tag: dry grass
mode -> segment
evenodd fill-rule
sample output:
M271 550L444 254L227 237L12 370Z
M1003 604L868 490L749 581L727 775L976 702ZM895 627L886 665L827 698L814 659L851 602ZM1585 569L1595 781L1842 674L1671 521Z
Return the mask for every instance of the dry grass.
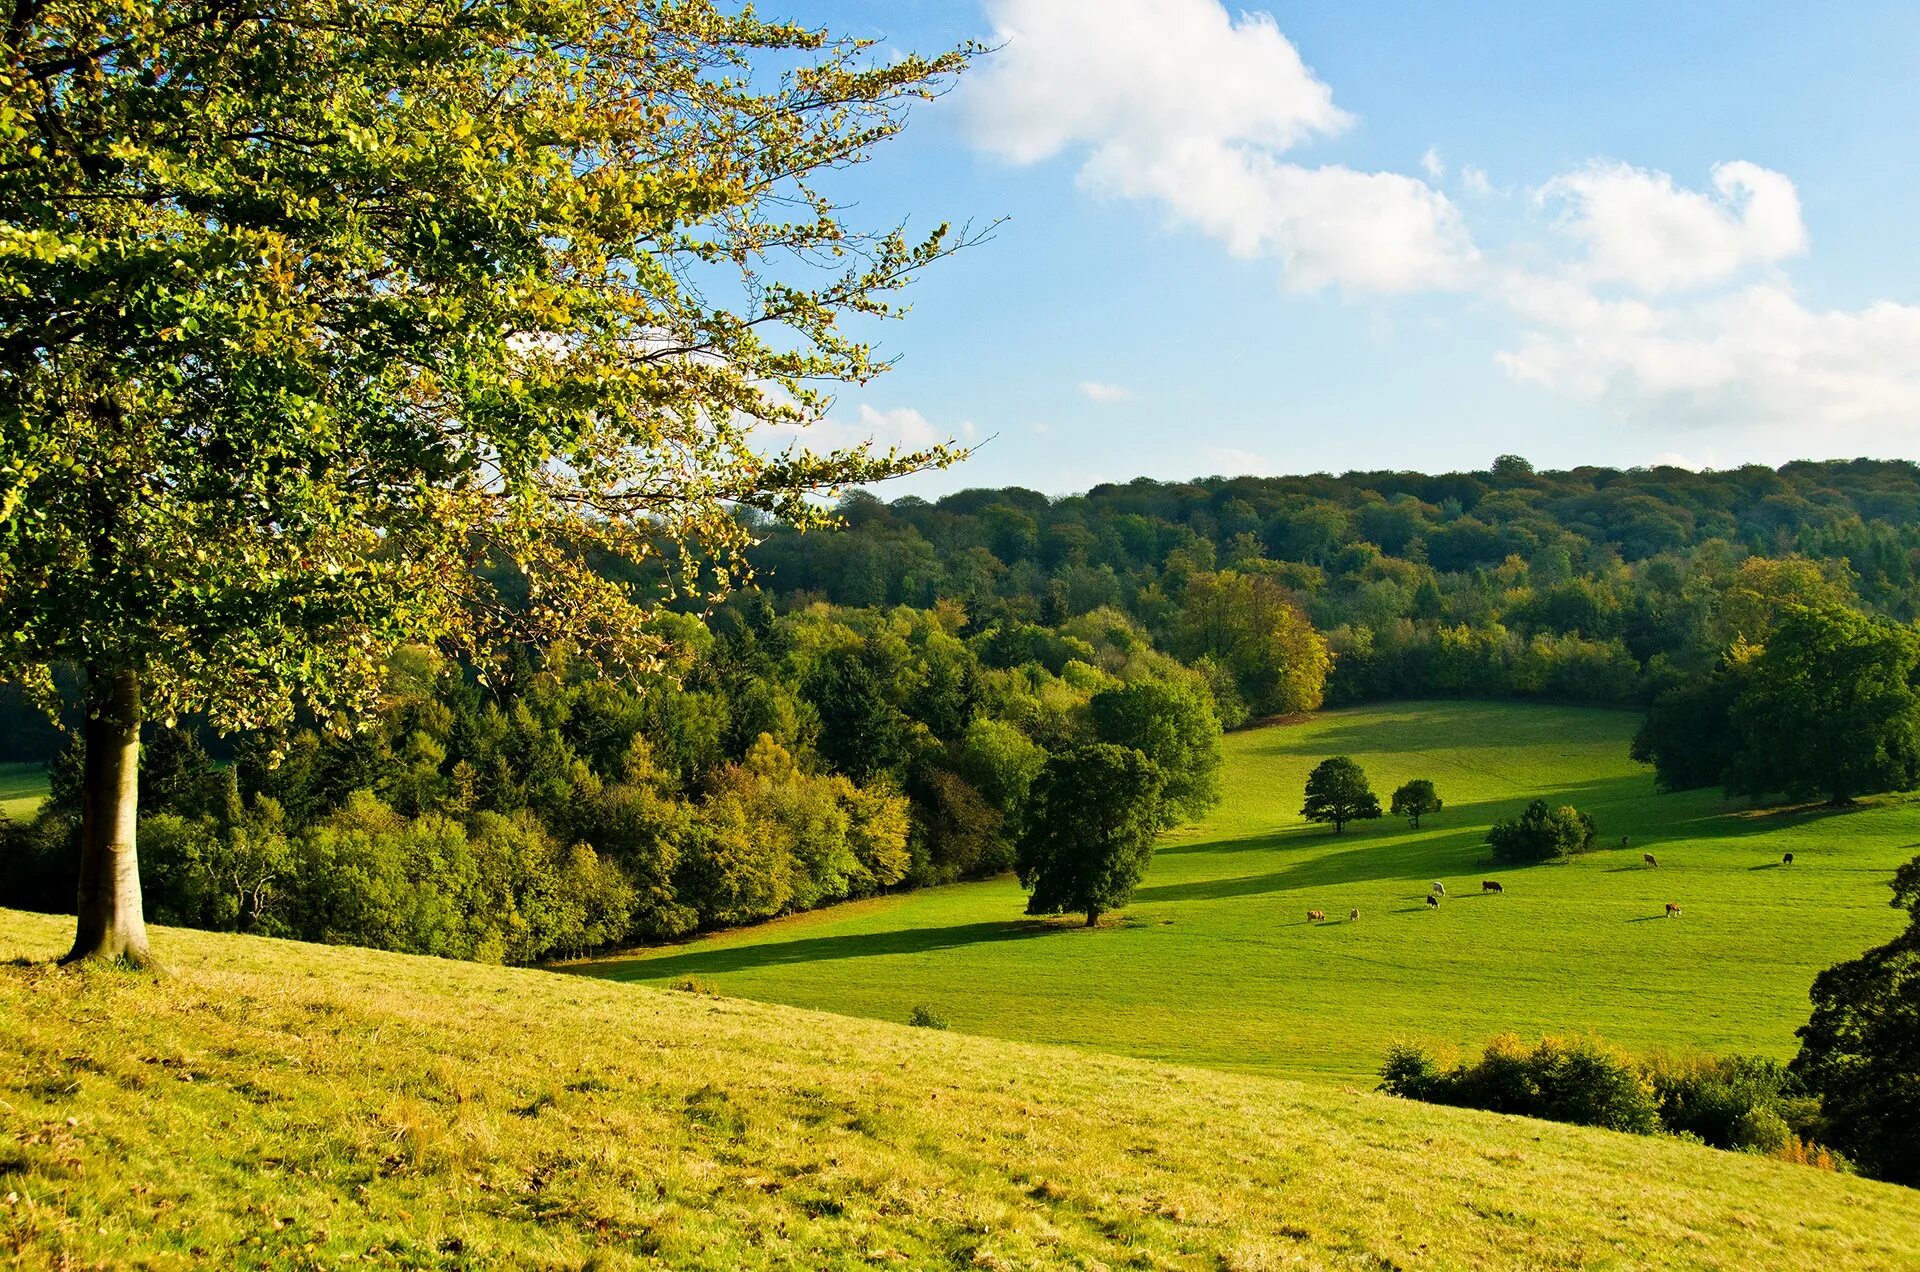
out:
M851 1020L770 1005L403 956L168 930L155 933L168 975L58 970L44 963L65 945L65 921L1 910L0 1024L0 1256L26 1267L127 1266L718 1268L961 1267L1187 1268L1601 1266L1842 1268L1920 1266L1920 1194L1782 1163L1658 1141L1398 1102L1374 1095Z

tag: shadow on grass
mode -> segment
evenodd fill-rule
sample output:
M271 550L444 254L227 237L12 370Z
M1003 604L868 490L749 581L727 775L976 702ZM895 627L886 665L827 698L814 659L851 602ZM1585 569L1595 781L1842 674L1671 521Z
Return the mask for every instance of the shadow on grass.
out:
M727 973L751 969L900 954L925 954L986 943L1017 940L1082 929L1047 920L1029 919L964 924L945 927L897 930L716 947L699 946L682 953L653 958L583 965L565 970L610 980L652 980Z

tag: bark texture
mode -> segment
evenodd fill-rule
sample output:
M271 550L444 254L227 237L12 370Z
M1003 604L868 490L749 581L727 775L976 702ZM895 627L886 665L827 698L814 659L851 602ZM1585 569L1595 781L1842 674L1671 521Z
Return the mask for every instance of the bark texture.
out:
M85 960L122 960L143 966L151 963L138 870L136 840L141 693L138 677L128 669L91 674L88 688L76 938L66 962Z

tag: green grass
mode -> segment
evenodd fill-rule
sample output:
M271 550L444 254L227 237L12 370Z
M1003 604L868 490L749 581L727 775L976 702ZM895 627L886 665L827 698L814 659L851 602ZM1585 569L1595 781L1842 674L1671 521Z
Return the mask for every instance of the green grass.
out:
M46 769L42 765L22 763L0 763L0 815L15 821L26 821L32 817L47 794L48 786Z
M1900 926L1886 884L1895 866L1920 852L1920 803L1890 799L1849 811L1751 812L1708 791L1662 796L1626 750L1638 717L1622 712L1486 703L1424 703L1339 711L1226 738L1225 799L1209 822L1165 841L1125 920L1095 931L1022 919L1023 893L1010 878L877 899L581 967L592 974L658 985L694 976L730 994L901 1022L923 1002L961 1031L1224 1068L1367 1082L1394 1040L1468 1046L1498 1032L1597 1032L1628 1047L1791 1054L1815 973L1891 936ZM1306 773L1321 757L1353 754L1382 796L1415 775L1434 779L1448 807L1416 833L1394 818L1356 825L1340 836L1297 817ZM1484 829L1538 795L1590 809L1609 848L1565 865L1510 869L1489 866ZM1450 898L1434 913L1423 900L1433 880L1445 882ZM1483 877L1503 881L1505 895L1480 895ZM1668 900L1685 908L1680 920L1662 917ZM1309 925L1306 910L1325 910L1329 922Z
M1920 1266L1920 1193L1698 1146L1396 1101L1372 1094L835 1017L772 1005L390 954L163 929L153 935L166 975L54 968L72 921L0 910L0 1260L17 1267L898 1268L1891 1268Z

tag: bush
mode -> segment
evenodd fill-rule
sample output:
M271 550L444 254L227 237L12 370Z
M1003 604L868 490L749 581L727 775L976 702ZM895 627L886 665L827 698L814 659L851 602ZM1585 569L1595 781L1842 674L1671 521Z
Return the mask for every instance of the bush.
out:
M1562 859L1591 848L1596 834L1595 822L1589 814L1568 806L1551 808L1542 800L1534 800L1519 817L1495 824L1487 834L1495 859L1504 863L1519 864Z
M1549 1036L1532 1045L1509 1033L1489 1040L1478 1059L1446 1068L1418 1046L1391 1047L1381 1067L1380 1091L1407 1098L1642 1134L1662 1132L1713 1147L1764 1154L1832 1169L1847 1169L1845 1160L1812 1140L1820 1125L1817 1107L1790 1073L1776 1061L1745 1056L1638 1060L1594 1038L1564 1039Z
M909 1015L908 1020L909 1026L941 1030L948 1030L949 1024L945 1018L937 1014L928 1005L923 1004L914 1006Z

